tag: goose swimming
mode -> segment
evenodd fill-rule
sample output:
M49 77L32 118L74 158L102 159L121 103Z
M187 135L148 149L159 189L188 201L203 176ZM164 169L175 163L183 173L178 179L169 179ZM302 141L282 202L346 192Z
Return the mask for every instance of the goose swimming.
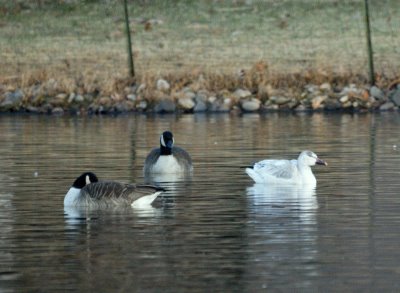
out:
M135 208L143 208L151 206L151 205L156 198L164 189L149 185L139 185L127 184L110 181L99 181L96 175L91 172L86 172L76 178L76 179L64 198L64 206L89 207L95 206L93 207L125 206L130 205Z
M183 149L174 145L174 140L172 132L166 131L161 134L160 139L160 147L152 150L147 156L145 160L144 167L144 175L148 176L152 174L168 174L191 173L193 169L192 162L190 155Z
M318 165L327 165L327 163L319 158L315 153L306 150L300 153L297 160L265 160L255 163L253 167L249 168L246 168L246 173L257 183L294 184L316 185L316 179L311 169L311 166Z

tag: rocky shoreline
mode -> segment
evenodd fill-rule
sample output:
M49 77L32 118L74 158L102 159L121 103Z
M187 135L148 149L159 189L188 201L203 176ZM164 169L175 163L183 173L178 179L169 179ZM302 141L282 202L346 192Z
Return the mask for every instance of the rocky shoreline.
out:
M394 83L386 89L375 86L358 86L351 84L342 87L334 86L329 83L315 84L307 84L297 90L279 89L267 84L259 87L253 91L239 87L233 90L210 91L204 88L195 88L188 86L173 90L171 85L166 79L158 79L153 86L148 86L144 83L132 86L126 86L118 92L107 95L101 95L97 89L92 92L57 92L56 81L51 79L44 85L35 85L25 88L8 88L3 85L0 89L0 112L51 114L57 115L66 114L110 114L131 112L146 113L163 113L234 112L303 111L333 111L356 112L389 111L400 111L400 82Z

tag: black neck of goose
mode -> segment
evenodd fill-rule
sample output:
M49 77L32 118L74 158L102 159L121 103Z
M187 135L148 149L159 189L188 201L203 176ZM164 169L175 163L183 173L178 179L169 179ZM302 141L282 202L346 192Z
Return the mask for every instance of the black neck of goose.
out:
M172 153L172 148L166 147L162 145L160 147L160 151L161 155L171 155Z

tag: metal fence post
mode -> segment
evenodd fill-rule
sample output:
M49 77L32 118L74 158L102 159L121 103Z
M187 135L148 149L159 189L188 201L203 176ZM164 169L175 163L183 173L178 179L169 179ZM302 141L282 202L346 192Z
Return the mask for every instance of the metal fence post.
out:
M374 62L373 57L373 52L371 38L370 24L369 15L369 5L368 0L364 0L365 6L365 21L366 29L367 47L368 53L369 73L369 77L371 85L375 84Z
M128 9L127 0L124 0L124 5L125 21L127 40L128 57L129 69L129 73L131 77L135 77L134 63L133 58L132 48L131 35L130 31L129 20Z

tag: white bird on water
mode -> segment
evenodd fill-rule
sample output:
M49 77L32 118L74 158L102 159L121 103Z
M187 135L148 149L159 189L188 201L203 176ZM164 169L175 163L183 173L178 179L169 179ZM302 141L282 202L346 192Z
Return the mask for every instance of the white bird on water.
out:
M246 168L246 173L257 183L282 184L301 184L305 185L316 186L316 179L310 167L316 165L327 165L327 163L319 158L315 153L306 150L306 151L301 152L297 160L265 160L255 163L253 167L249 168Z

